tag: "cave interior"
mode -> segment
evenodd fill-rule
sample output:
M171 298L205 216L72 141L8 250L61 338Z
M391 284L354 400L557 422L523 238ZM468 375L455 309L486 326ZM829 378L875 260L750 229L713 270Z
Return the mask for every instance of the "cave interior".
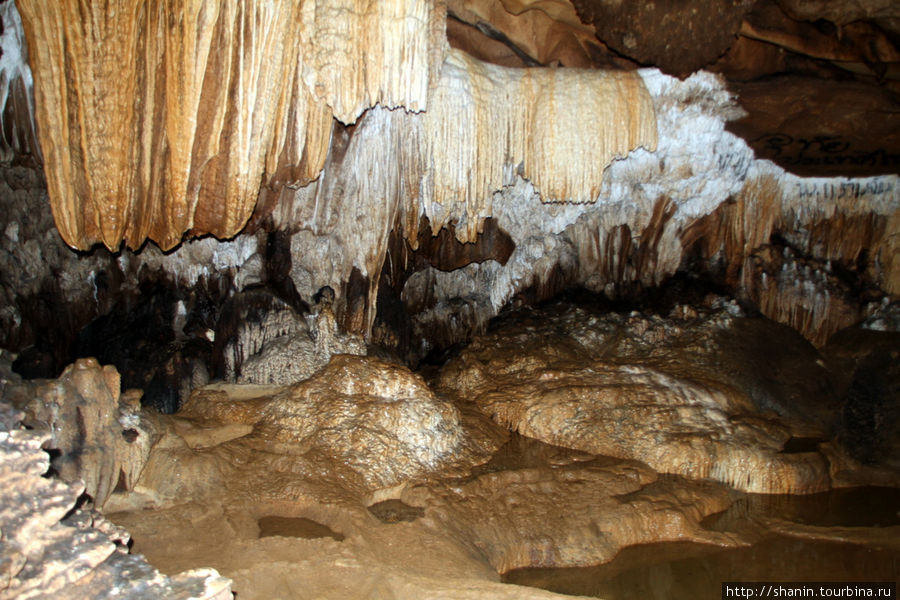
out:
M726 582L780 582L786 595L809 596L810 582L896 597L900 558L900 5L890 0L385 0L54 0L0 1L0 598L240 598L665 599L726 597Z

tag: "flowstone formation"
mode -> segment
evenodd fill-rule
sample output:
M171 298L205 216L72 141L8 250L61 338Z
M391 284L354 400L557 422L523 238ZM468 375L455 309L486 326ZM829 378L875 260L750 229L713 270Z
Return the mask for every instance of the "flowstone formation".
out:
M287 385L307 379L328 364L332 356L340 354L367 355L367 347L359 336L343 332L338 325L332 307L334 293L328 287L327 298L321 299L314 312L303 318L281 304L278 311L266 312L259 324L240 322L238 338L228 343L226 350L225 380L243 384Z
M134 535L134 548L168 575L208 566L230 578L239 597L406 598L557 598L552 593L501 584L500 575L521 568L583 567L614 562L625 549L660 543L691 543L712 553L755 547L765 537L865 544L894 551L896 527L851 529L806 522L802 511L749 514L740 507L769 504L744 490L765 491L776 507L791 499L772 492L812 492L834 486L869 484L900 486L895 461L871 463L872 449L859 442L873 439L880 455L892 448L891 419L874 437L865 432L869 418L891 417L890 399L896 391L897 370L877 371L896 351L895 333L849 329L823 357L796 332L762 318L747 316L735 302L711 295L694 304L675 303L660 314L606 310L597 296L584 295L532 312L513 312L427 379L398 364L372 357L337 355L309 379L288 386L213 384L197 390L175 416L138 411L152 446L136 481L119 484L103 505L104 517ZM55 384L65 397L82 398L85 388L69 385L73 372L103 383L112 370L83 360ZM76 415L58 422L60 439L79 428ZM94 427L122 436L121 423L103 421ZM710 528L710 517L730 509L734 513ZM856 367L825 369L831 360ZM22 382L6 387L21 394Z
M403 366L387 364L380 359L338 355L320 372L264 402L257 402L251 412L234 407L243 417L243 424L253 425L253 432L245 439L246 443L287 456L312 454L354 470L371 488L388 487L438 468L445 462L456 457L462 442L458 411L445 401L437 399L420 378ZM189 404L184 411L186 416L202 419L208 412L198 397L199 405ZM230 408L221 406L216 411L219 415Z
M597 313L572 306L529 317L477 339L441 372L441 389L456 396L460 402L470 402L503 426L542 441L583 451L643 461L659 472L677 474L693 479L714 479L744 491L767 493L810 493L829 489L832 484L828 459L815 448L796 453L784 450L790 438L826 438L832 426L838 403L828 386L828 373L813 351L766 321L745 318L737 306L719 300L702 309L676 305L670 317ZM782 347L758 354L767 336L783 340ZM785 351L791 345L796 354Z
M72 1L50 6L19 0L35 80L36 116L47 162L48 187L61 236L73 247L86 249L98 241L115 250L124 241L135 249L149 236L167 250L177 244L185 231L229 237L241 230L252 212L262 177L302 184L318 176L329 142L332 116L351 124L365 108L376 103L418 110L424 108L429 85L438 74L444 46L441 5L426 1L377 3L353 2L266 3L166 2L149 9L141 1L82 7ZM357 61L366 62L365 76L357 76Z
M475 439L462 433L460 412L446 401L435 396L420 377L407 368L371 357L337 355L322 369L308 379L287 387L248 385L215 385L197 390L176 417L161 417L157 426L162 435L133 491L111 498L114 508L141 505L163 507L189 499L214 501L225 488L261 501L275 498L330 497L334 499L371 493L428 476L434 471L460 469L487 456L497 444L495 435ZM316 474L332 473L342 482L337 487L331 479Z
M376 3L337 0L279 5L205 2L188 5L172 2L148 11L139 1L80 11L75 3L59 2L51 10L20 0L35 83L37 131L46 139L48 187L60 234L71 246L86 250L98 240L111 249L140 246L148 237L167 250L178 244L185 232L230 237L242 230L253 210L261 184L303 186L318 177L330 142L332 117L349 126L370 106L426 111L421 163L407 165L435 173L434 188L423 203L460 202L470 210L503 185L504 172L520 163L550 199L588 201L594 198L603 167L640 144L653 149L657 134L645 88L633 73L525 71L492 67L458 53L446 55L444 3L424 1ZM586 126L562 132L560 116L572 113L584 113ZM169 14L178 15L178 27L165 27ZM102 50L90 43L94 37L106 40ZM64 69L76 75L65 79L54 75ZM414 192L411 207L418 210L419 199ZM474 223L484 217L469 210Z

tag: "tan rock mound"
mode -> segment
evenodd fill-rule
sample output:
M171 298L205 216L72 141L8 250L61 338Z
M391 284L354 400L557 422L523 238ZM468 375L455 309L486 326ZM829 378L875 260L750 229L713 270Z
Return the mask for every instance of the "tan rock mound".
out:
M253 435L268 446L278 446L284 453L301 454L314 448L349 466L373 486L388 486L435 468L452 455L462 439L458 411L450 404L435 397L421 378L404 367L390 364L376 359L339 354L324 369L310 379L290 388L273 398L263 409Z
M252 426L252 433L237 441L241 447L259 449L277 455L294 457L330 468L347 468L370 488L386 487L421 475L459 457L463 440L459 411L448 402L438 399L419 376L404 367L373 358L350 355L335 355L329 364L307 380L286 388L274 395L246 400L230 398L226 393L209 390L194 394L180 416L218 426L230 423Z
M745 491L768 493L809 493L829 488L828 463L819 452L782 453L784 446L801 425L791 426L791 415L798 410L796 398L813 395L800 384L778 384L777 351L758 357L758 364L738 365L747 353L730 352L748 320L735 317L737 307L721 306L709 311L677 310L678 318L591 314L587 310L571 308L507 328L478 340L443 371L441 387L473 403L498 422L523 434L546 442L588 452L643 461L659 472L720 481ZM748 334L742 342L749 346L755 336ZM802 366L814 373L815 364Z

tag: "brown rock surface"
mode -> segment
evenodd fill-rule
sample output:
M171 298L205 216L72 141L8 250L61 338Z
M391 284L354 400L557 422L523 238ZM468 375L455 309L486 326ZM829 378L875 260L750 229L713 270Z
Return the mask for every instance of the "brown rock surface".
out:
M807 493L829 488L828 462L817 452L787 454L780 452L790 437L805 428L824 430L823 403L816 407L826 389L811 387L794 369L825 375L811 348L793 358L783 353L788 344L797 345L787 331L777 332L777 328L753 332L754 323L740 319L738 307L716 304L714 309L673 313L674 318L595 314L570 307L477 339L444 369L441 376L442 387L463 402L472 402L496 421L527 436L583 451L644 461L659 472L720 481L745 491ZM760 354L749 340L763 340L772 333L784 340L777 354L794 367L776 363L775 353Z
M373 488L390 486L434 470L457 455L462 439L458 413L452 405L435 397L420 378L404 367L376 360L340 354L334 357L326 368L308 380L273 397L260 411L251 439L273 452L276 448L286 455L320 452L355 471Z
M284 465L269 453L238 464L214 501L179 503L168 508L119 512L109 517L135 532L135 548L167 572L207 563L232 577L239 597L404 598L444 598L547 599L559 596L538 590L499 585L497 571L516 565L581 564L608 559L626 544L664 539L693 540L725 547L744 544L739 536L703 531L698 520L729 505L730 497L721 485L689 483L675 479L657 481L656 474L642 464L601 458L516 437L489 462L463 477L434 471L430 480L360 497L337 470L331 469L308 475L328 481L332 490L343 490L340 496L322 493L325 488L285 478ZM385 524L364 507L386 498L398 498L424 515ZM262 480L255 469L265 468L266 487L250 483ZM274 535L268 529L274 520L283 524ZM315 528L327 533L308 539ZM254 494L242 492L249 483ZM475 433L468 418L468 435Z
M864 19L900 17L900 10L892 0L855 0L848 2L837 0L778 0L778 4L793 17L799 20L814 21L818 19L826 19L836 24L841 25Z
M746 139L759 157L771 160L791 172L806 176L840 175L857 177L880 174L894 174L900 171L900 115L896 98L887 88L865 83L845 81L838 85L831 81L808 77L782 76L770 79L732 85L748 115L728 125L729 130Z
M134 533L134 546L167 574L208 564L232 579L240 598L557 598L553 593L499 584L499 572L518 567L586 565L609 561L625 547L664 541L699 544L710 551L754 544L767 529L811 539L847 538L868 545L886 537L876 532L793 525L798 515L782 510L782 521L757 519L753 528L710 529L705 519L744 495L713 481L693 481L677 475L660 475L646 463L653 459L652 446L681 438L690 458L702 463L741 455L758 471L739 471L739 483L811 489L821 480L803 478L802 465L821 477L822 453L790 441L823 437L827 427L829 378L806 342L778 326L742 317L735 305L712 299L703 306L678 306L670 318L595 313L580 308L519 319L479 340L442 374L443 386L467 398L495 383L511 398L530 384L548 389L568 376L586 390L592 375L652 374L655 394L674 387L680 403L660 404L655 427L636 460L624 460L547 444L515 434L502 446L508 435L468 400L455 405L429 391L422 379L405 369L373 358L339 356L310 380L287 388L219 384L196 391L182 413L158 418L161 436L134 491L114 494L106 504L110 520ZM386 505L400 506L402 518L378 516ZM746 431L769 437L749 440Z
M566 0L504 0L497 2L478 0L449 0L448 11L453 18L448 20L448 34L451 44L483 60L509 66L560 66L586 68L594 65L594 56L601 51L592 27L581 22L572 4ZM478 31L480 35L465 32L457 23L464 23Z
M230 461L259 463L259 471L252 475L258 484L238 483L253 495L278 497L278 485L297 486L297 491L316 484L305 479L314 472L340 472L344 488L363 494L427 476L432 472L475 461L493 448L495 441L474 441L463 433L459 411L445 400L435 397L421 378L404 367L369 357L336 355L329 364L306 381L276 390L260 386L217 387L196 391L174 422L175 426L157 446L138 487L157 503L167 504L187 494L198 497L216 493L209 481L227 479L236 467ZM172 481L166 474L170 460L178 460L183 477ZM284 469L284 481L267 479L266 474ZM265 454L272 456L272 463L266 466ZM347 491L333 493L344 497Z
M631 58L641 64L657 66L666 73L684 77L713 62L733 44L743 18L754 3L747 0L705 0L701 1L671 0L635 3L616 0L572 0L582 21L593 24L597 33L597 37L618 53Z
M516 435L511 441L512 449L501 448L498 457L505 451L515 456L533 454L525 464L499 467L488 464L469 480L412 489L403 497L412 503L425 506L426 514L463 543L478 549L499 573L523 567L577 566L607 562L624 546L662 541L689 540L725 546L742 543L738 538L704 530L698 523L705 516L725 509L732 502L724 486L712 484L690 484L674 478L657 479L657 474L641 463L611 459L544 445ZM565 519L547 517L551 515L566 515Z
M113 366L101 367L95 359L80 359L65 369L57 380L22 381L5 371L6 383L0 391L0 398L24 411L26 425L49 435L48 448L60 451L52 466L63 480L70 482L80 481L96 507L101 508L117 486L130 490L139 477L156 438L156 432L152 422L141 412L139 398L133 394L120 395L120 377Z

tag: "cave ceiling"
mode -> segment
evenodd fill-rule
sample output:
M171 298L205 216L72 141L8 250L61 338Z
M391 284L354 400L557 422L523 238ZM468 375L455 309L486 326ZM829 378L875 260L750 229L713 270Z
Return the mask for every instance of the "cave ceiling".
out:
M560 72L548 83L542 71L491 70L482 61L512 68L550 66L622 72L650 66L682 78L704 68L726 75L747 114L731 126L759 155L803 175L862 175L897 171L897 10L887 3L668 0L633 4L610 0L464 0L404 2L167 2L149 7L140 2L81 3L18 1L32 69L27 75L10 67L5 86L4 150L36 153L32 120L38 122L53 213L62 238L72 247L86 250L99 241L111 249L140 247L148 238L168 250L188 235L231 237L242 230L253 212L261 186L305 185L319 177L330 141L332 120L350 126L373 105L426 113L422 164L401 167L447 173L447 181L434 181L433 201L441 204L463 195L469 208L503 186L498 171L524 162L524 173L547 200L594 201L602 174L595 171L638 146L654 149L646 100L581 86L590 75ZM621 117L614 106L616 97L629 107L627 139L610 139ZM468 238L485 215L475 210L467 225ZM479 163L472 173L452 173L454 164ZM468 70L468 81L454 82L454 68ZM471 122L476 129L456 134L454 124ZM522 77L535 82L493 84ZM27 97L33 73L35 104ZM481 156L490 145L498 158ZM563 148L584 145L569 156Z
M683 0L631 3L612 0L437 0L258 2L191 0L96 2L1 1L0 158L5 166L37 168L38 175L7 171L4 192L4 343L15 348L34 340L45 320L71 331L110 309L122 289L137 290L134 280L159 272L182 286L237 290L260 283L275 287L282 299L300 308L324 285L336 290L335 311L342 326L372 339L378 304L386 297L412 315L412 329L427 332L453 312L448 302L463 299L465 330L485 321L523 292L538 300L575 285L613 297L659 285L676 272L700 264L731 292L816 342L871 313L867 306L900 294L898 227L900 9L889 1ZM44 293L82 304L82 317L59 324L58 312L32 300Z

